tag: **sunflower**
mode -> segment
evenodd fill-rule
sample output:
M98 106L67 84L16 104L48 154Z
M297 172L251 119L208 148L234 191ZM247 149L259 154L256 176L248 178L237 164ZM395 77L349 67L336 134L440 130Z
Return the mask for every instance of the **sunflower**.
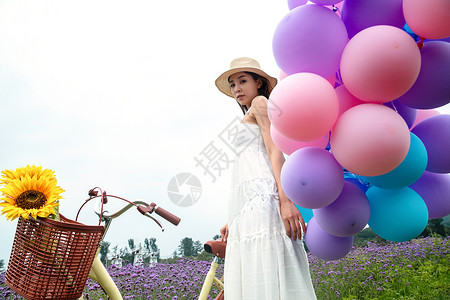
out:
M0 173L2 173L2 177L0 179L0 184L7 184L11 181L15 179L19 179L23 177L27 174L31 177L37 176L38 179L42 177L50 177L54 180L56 180L56 177L54 171L47 169L42 170L42 166L37 167L33 165L31 168L28 164L26 167L18 168L15 171L11 170L5 170Z
M58 200L62 198L60 194L65 191L58 186L56 178L53 171L46 169L42 171L42 167L27 167L16 169L16 171L6 170L2 172L2 177L0 183L3 187L0 191L4 195L0 199L0 204L3 208L1 212L6 215L7 219L13 220L20 216L26 219L30 215L36 219L38 216L43 217L47 217L51 214L56 214L55 208L59 206Z

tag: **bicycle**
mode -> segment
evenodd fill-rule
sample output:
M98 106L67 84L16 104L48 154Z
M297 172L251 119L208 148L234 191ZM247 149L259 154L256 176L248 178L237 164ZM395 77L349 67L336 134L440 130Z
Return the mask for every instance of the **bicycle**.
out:
M205 251L214 255L214 258L209 271L208 272L201 290L198 300L206 300L212 288L213 284L216 284L220 291L215 300L224 300L224 279L223 275L220 279L216 277L216 272L219 265L219 260L225 258L226 250L226 242L219 240L213 240L205 243L204 248Z
M112 220L118 217L132 207L135 206L140 213L156 222L164 232L164 229L160 222L150 215L154 212L176 226L178 225L181 219L164 209L158 206L154 203L149 204L140 199L134 201L130 201L120 197L112 195L108 195L99 188L94 188L89 191L90 198L82 205L77 214L76 221L81 210L86 203L94 199L97 199L94 209L95 213L99 216L99 224L103 221L105 229L102 239L104 238ZM119 290L99 258L98 254L100 250L98 250L90 271L89 276L92 279L98 282L107 296L112 300L123 300L122 296ZM105 209L105 205L108 201L108 197L119 199L129 203L129 204L114 213L110 213ZM82 295L78 300L82 300L84 295ZM100 195L96 190L96 189L100 190Z

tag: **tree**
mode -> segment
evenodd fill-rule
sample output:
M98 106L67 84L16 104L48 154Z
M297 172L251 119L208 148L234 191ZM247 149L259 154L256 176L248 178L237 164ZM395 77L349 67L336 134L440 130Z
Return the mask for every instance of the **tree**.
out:
M186 238L182 239L178 248L180 255L184 257L195 257L202 251L203 247L203 246L200 241L193 242L192 238L184 237Z
M437 219L433 219L428 221L428 223L422 234L420 235L424 237L436 235L446 236L448 231L449 230L446 231L444 220L443 218L439 218Z
M354 245L359 247L366 246L368 241L375 241L379 243L383 243L385 241L377 235L375 233L370 227L366 227L361 231L354 236Z
M135 253L135 251L134 253L136 247L135 244L134 239L130 239L129 238L128 243L131 253L130 252L131 256L130 263L132 264L134 263Z
M115 245L112 249L112 251L111 251L113 254L114 255L118 254L117 249L118 251L118 245Z
M198 240L194 242L194 252L197 253L193 256L198 256L198 254L202 252L204 247L203 248L203 243L199 242L201 241L198 241Z
M172 258L178 258L179 256L179 254L177 250L173 250L175 251L172 253Z
M132 264L133 262L133 257L132 255L126 246L125 247L120 249L120 255L119 255L122 260L128 264Z
M160 257L160 250L156 244L156 238L151 238L149 239L145 238L144 242L144 246L147 250L151 251L156 254L157 259L161 258Z
M101 262L105 265L107 264L107 256L109 252L110 242L105 241L101 241L100 246L100 252L99 250L100 258Z
M212 261L214 257L215 256L211 253L207 253L204 249L197 257L197 260L210 261Z

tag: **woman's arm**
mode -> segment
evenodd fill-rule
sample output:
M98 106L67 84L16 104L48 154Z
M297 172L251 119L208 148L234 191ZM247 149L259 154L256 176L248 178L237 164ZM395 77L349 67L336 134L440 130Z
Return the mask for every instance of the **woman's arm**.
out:
M292 201L286 195L281 185L280 177L282 165L283 165L285 160L283 154L273 142L270 132L270 121L267 110L268 100L262 96L257 96L252 102L253 109L249 112L255 119L260 128L268 155L272 166L280 200L280 212L286 230L286 234L290 237L293 237L295 241L297 238L301 239L302 231L306 233L306 226L301 214Z

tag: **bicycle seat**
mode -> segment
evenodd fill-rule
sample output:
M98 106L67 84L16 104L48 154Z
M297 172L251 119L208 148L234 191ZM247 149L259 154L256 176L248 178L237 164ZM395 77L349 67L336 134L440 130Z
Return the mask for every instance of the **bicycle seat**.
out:
M211 253L216 256L220 258L225 258L226 246L226 242L219 240L211 240L213 241L209 241L204 244L204 250L209 253Z

